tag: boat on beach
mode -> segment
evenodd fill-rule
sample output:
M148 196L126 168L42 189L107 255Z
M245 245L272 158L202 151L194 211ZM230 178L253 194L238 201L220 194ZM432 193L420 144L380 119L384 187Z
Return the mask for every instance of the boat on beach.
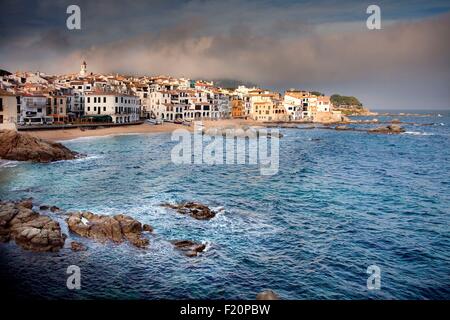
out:
M163 124L163 121L159 119L149 119L145 120L145 123L153 125L159 125Z

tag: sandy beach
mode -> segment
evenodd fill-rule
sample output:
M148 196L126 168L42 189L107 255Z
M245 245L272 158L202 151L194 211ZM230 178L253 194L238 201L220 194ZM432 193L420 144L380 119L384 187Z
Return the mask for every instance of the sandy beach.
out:
M128 134L150 133L171 132L177 129L184 128L182 129L192 130L193 126L190 127L182 125L167 122L161 125L152 125L144 123L144 124L124 126L117 127L101 128L90 130L85 130L83 131L78 128L55 130L44 130L28 131L26 132L37 137L53 141L68 140L83 137L89 137L113 135ZM246 125L262 125L252 120L234 119L229 119L227 120L220 120L214 121L210 120L202 122L205 128L220 127L229 127L227 126L240 127Z

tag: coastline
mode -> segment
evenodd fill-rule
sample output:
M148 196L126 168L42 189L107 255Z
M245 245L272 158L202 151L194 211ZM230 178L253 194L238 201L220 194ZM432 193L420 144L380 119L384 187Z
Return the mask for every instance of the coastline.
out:
M179 124L169 123L167 122L161 125L157 125L143 124L126 126L103 128L82 131L78 128L57 130L44 130L28 131L27 133L40 138L52 141L60 141L69 140L86 137L96 137L118 135L135 134L158 133L171 132L177 129L182 129L193 130L193 126L190 127ZM234 119L229 119L227 120L212 120L202 121L205 128L210 128L228 126L240 127L247 125L256 125L261 126L262 124L252 120Z

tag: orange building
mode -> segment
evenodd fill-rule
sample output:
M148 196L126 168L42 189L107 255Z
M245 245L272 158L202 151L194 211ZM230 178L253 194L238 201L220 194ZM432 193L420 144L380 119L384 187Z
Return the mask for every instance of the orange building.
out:
M241 118L245 117L245 109L243 100L233 99L232 101L231 99L232 111L231 109L232 118Z

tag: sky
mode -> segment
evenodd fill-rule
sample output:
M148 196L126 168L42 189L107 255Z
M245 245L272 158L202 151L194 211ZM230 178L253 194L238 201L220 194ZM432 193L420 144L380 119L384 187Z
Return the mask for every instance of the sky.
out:
M183 1L173 0L119 1L111 0L83 1L73 0L49 1L0 0L0 69L11 71L39 71L50 74L76 73L84 59L88 63L88 72L146 75L167 75L200 79L232 79L255 83L265 88L281 91L291 88L320 91L330 95L334 93L357 96L370 109L450 109L450 1L372 1L324 0L306 1L230 0L226 1L204 0ZM81 30L68 30L66 26L67 6L77 4L81 10ZM381 10L381 30L369 30L366 26L367 6L377 4Z

